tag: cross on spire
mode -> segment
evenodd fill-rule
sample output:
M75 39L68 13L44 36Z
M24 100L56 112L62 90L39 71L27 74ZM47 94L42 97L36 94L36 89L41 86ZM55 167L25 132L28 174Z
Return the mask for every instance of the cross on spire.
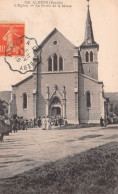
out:
M88 5L90 0L86 0L88 1Z
M89 1L91 0L87 0L88 2L88 8L89 6Z

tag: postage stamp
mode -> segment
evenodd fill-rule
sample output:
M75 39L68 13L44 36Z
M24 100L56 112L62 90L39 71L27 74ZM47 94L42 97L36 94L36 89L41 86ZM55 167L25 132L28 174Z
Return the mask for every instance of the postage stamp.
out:
M25 24L23 23L0 23L0 56L6 56L4 55L8 56L12 55L13 56L24 56L24 42L25 28Z
M33 59L36 59L35 52L35 50L39 47L35 38L29 38L26 36L25 35L25 24L23 23L0 23L0 56L4 56L5 63L6 62L9 66L9 67L12 71L16 71L22 74L24 74L30 71L30 72L34 71L34 70L36 66L39 61L39 59L38 59L34 61Z

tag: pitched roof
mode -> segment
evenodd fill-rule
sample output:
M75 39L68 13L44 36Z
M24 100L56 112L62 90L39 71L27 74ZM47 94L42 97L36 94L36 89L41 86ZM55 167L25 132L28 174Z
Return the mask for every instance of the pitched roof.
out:
M22 84L33 77L33 75L31 75L21 81L14 85L12 85L12 87L16 87Z
M0 98L3 102L4 101L8 103L10 101L11 97L11 95L12 91L0 91Z
M48 34L48 35L41 43L35 51L36 51L40 50L51 37L57 32L58 32L73 45L75 49L77 47L72 43L70 42L72 41L70 41L65 37L62 35L64 34L62 34L55 28L51 31L52 32Z
M90 46L88 47L93 46L99 47L99 45L94 41L94 37L93 32L92 23L90 14L89 5L88 6L87 17L86 21L85 34L84 42L80 45L83 46Z
M42 42L39 46L39 47L43 47L46 42L58 31L55 27L48 35Z
M88 76L84 74L80 73L79 72L80 75L86 78L99 84L103 84L103 82L101 81L99 81Z

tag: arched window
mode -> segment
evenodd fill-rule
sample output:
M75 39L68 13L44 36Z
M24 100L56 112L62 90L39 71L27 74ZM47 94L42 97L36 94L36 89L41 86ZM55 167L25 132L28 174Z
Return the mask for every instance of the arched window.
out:
M25 93L23 93L23 109L26 109L27 107L27 94Z
M90 94L89 90L86 94L86 101L88 109L90 106L91 108L91 101Z
M90 61L93 62L93 52L91 50L90 55Z
M48 71L52 71L52 61L51 57L49 57L48 64Z
M87 50L86 54L85 58L86 56L86 62L90 61L89 60L89 54Z
M62 71L63 69L63 58L61 57L59 57L59 71Z
M54 71L57 71L57 64L58 66L57 61L57 56L58 55L54 54Z

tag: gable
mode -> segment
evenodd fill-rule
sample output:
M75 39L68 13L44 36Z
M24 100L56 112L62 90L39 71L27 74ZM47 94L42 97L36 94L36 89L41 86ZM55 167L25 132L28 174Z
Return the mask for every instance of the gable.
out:
M53 61L53 57L55 53L56 54L59 61L59 57L61 57L63 58L64 66L64 71L73 71L73 64L74 66L73 58L75 51L76 47L66 38L56 29L47 37L46 38L39 46L40 49L41 47L41 57L42 61L41 66L41 72L48 72L48 61L50 57L51 57Z
M58 51L61 56L68 48L68 51L72 49L72 50L76 47L66 38L57 30L56 29L55 33L51 34L53 35L49 37L45 43L44 45L43 43L42 51L45 51L45 55L46 54L48 50L48 54L51 55L53 53Z
M56 90L51 94L50 99L51 102L55 97L57 97L61 100L62 99L62 95Z
M66 38L55 28L54 29L50 34L49 32L49 34L42 42L39 46L39 48L43 48L48 41L54 36L56 35L54 34L57 34L61 36L74 47L75 47L74 44L73 44Z

